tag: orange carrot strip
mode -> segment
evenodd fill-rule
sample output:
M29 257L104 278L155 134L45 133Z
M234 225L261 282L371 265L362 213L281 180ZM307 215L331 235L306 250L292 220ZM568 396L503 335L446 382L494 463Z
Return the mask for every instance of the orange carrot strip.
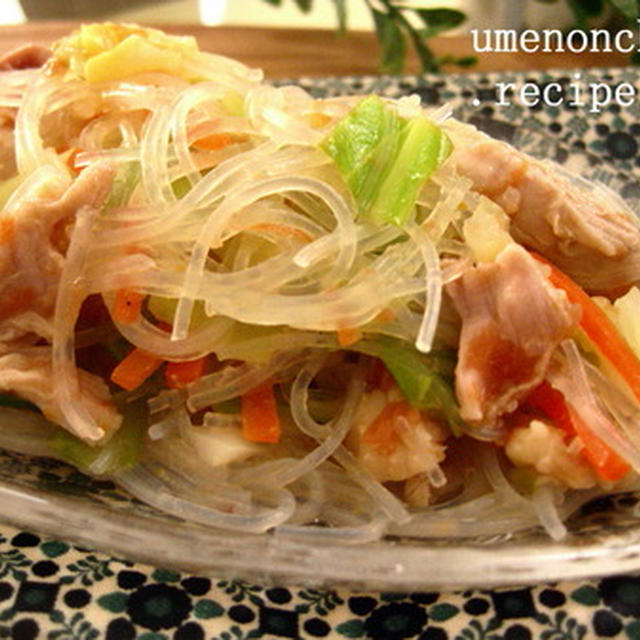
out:
M198 150L207 151L212 151L220 149L235 143L245 141L247 136L240 134L234 134L223 132L219 133L213 133L198 139L193 142L193 147Z
M206 367L207 360L205 357L188 361L178 362L168 362L165 368L164 374L167 387L174 389L183 389L189 384L199 379L204 374Z
M269 443L277 443L281 436L281 425L277 410L276 401L272 383L265 383L242 395L241 401L242 434L245 439L252 442Z
M566 402L563 394L545 381L533 390L525 400L524 405L540 410L550 418L556 426L562 429L569 435L577 435L583 446L581 452L583 456L601 479L609 481L616 481L621 479L630 471L630 467L619 455L589 430L582 420L572 408Z
M579 305L581 312L579 326L603 357L615 368L636 398L640 401L640 361L626 341L606 314L589 296L580 286L560 270L544 258L536 254L532 254L534 258L548 266L550 270L549 281L557 288L565 292L570 302Z
M111 374L111 381L126 390L130 391L137 388L155 372L162 365L163 360L152 354L138 348L134 348L115 368Z
M606 444L591 432L574 410L569 407L572 422L576 434L584 446L582 450L582 455L591 465L601 479L608 481L617 481L623 478L630 470L630 466L614 451Z
M309 126L313 128L321 128L328 124L331 120L331 117L329 115L319 112L313 112L306 115L306 119Z
M337 337L339 345L343 347L347 347L357 342L362 336L362 332L359 328L355 327L345 327L337 330Z
M145 296L137 291L127 288L121 288L116 293L112 314L115 321L124 324L131 324L136 322L140 315L142 306Z

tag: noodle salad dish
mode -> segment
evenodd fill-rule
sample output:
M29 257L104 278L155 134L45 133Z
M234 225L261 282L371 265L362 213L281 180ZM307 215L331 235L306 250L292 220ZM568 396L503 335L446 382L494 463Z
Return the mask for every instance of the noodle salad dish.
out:
M640 228L630 207L612 190L530 156L455 119L447 106L427 110L416 95L393 99L372 95L316 99L297 85L271 86L259 71L222 56L200 51L194 40L131 24L86 24L48 49L27 45L0 58L0 446L13 451L62 459L92 476L108 478L140 500L169 515L222 530L358 542L389 536L466 538L542 527L556 541L567 536L567 519L590 499L640 488Z

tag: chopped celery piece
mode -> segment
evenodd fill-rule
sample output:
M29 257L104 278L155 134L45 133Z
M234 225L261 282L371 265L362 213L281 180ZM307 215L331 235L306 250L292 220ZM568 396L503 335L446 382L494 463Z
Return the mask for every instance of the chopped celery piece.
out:
M359 207L359 215L375 224L392 223L401 225L408 221L421 185L449 155L452 149L451 141L438 126L426 118L421 116L408 120L400 116L378 96L369 96L356 105L336 126L322 143L321 148L332 158L352 193Z
M127 204L140 180L141 174L141 169L140 164L136 161L124 163L118 170L113 183L112 188L104 207L105 210L123 206Z
M442 414L447 421L454 435L461 435L464 423L460 415L453 388L447 379L453 364L450 358L443 354L421 354L410 344L391 338L380 338L376 340L364 340L354 345L353 349L381 359L412 406L422 410L430 410Z
M174 320L175 311L178 303L178 299L152 295L146 301L148 311L158 320L171 325ZM191 320L190 328L195 329L204 325L209 319L205 312L204 305L201 301L196 301L194 305Z
M184 177L184 176L172 182L171 187L174 194L177 199L183 199L190 190L192 185L188 178Z
M239 117L245 115L245 104L243 95L235 91L227 91L220 101L222 106L229 115Z
M402 134L402 144L386 176L379 189L378 196L372 206L369 215L372 221L379 224L390 221L400 225L406 222L415 203L422 184L449 155L452 149L451 142L438 126L425 118L420 117L408 122Z
M241 402L239 397L236 397L217 404L211 408L212 413L233 414L240 414L241 408Z
M393 111L386 107L381 99L376 96L371 96L361 101L334 129L322 144L322 148L331 156L362 209L367 209L375 199L381 175L384 171L388 157L393 157L397 152L397 143L400 121ZM382 154L383 143L393 147L384 149L386 155Z
M139 458L143 437L147 424L147 411L146 404L142 399L131 403L125 404L120 407L123 415L123 421L120 428L104 446L91 446L83 442L70 433L60 428L52 438L51 446L54 453L75 466L94 475L108 475L136 464Z
M281 326L261 326L236 322L231 330L215 349L216 354L220 360L238 360L258 364L267 363L278 352L317 346L336 345L333 341L331 336L317 332L292 329Z

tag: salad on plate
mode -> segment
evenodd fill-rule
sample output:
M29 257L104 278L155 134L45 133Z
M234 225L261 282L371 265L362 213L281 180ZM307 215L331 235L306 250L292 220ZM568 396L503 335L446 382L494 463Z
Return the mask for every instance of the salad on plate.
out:
M0 445L7 449L64 459L91 475L111 478L136 497L173 516L224 529L356 542L397 535L415 538L458 537L514 532L541 524L555 540L567 536L566 519L584 503L603 494L637 489L640 466L640 289L640 229L632 209L612 190L530 156L453 118L449 107L425 108L416 95L394 99L374 95L315 98L296 85L276 87L239 62L199 50L195 40L129 24L86 24L47 50L29 45L0 59Z

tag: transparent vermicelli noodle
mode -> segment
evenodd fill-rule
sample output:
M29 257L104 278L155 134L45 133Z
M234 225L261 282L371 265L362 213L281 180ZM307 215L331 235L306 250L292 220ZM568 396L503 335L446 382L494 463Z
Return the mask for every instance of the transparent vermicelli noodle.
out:
M58 457L95 476L108 477L141 500L172 516L230 531L267 532L297 540L358 544L391 535L418 538L500 536L540 525L555 540L568 535L567 519L585 502L607 492L637 489L640 466L640 364L632 322L638 303L640 229L621 197L522 153L453 118L449 106L426 109L416 95L395 99L373 95L317 98L296 85L274 87L241 63L199 50L195 41L140 27L107 23L86 25L55 44L43 68L0 70L0 103L12 132L0 223L0 446L28 453ZM584 264L598 274L592 284Z

